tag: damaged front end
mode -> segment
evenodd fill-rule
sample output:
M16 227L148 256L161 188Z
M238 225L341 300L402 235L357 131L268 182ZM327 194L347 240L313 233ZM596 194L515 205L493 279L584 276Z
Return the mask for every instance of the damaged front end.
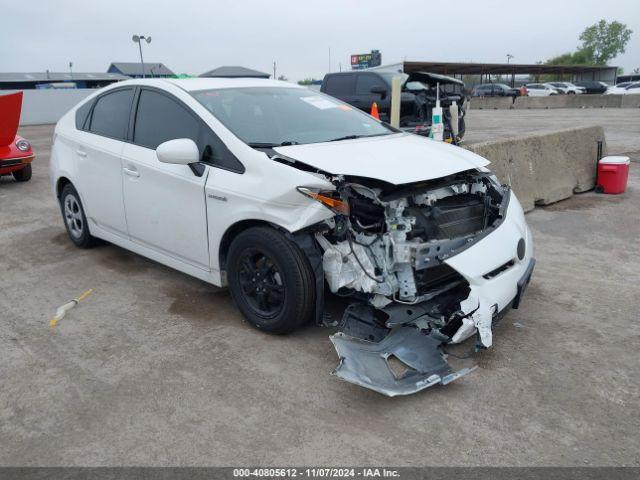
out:
M301 187L300 192L324 204L336 213L315 232L315 237L322 250L322 264L326 281L332 293L356 300L345 311L336 333L330 337L340 358L340 363L333 373L340 378L390 396L410 394L436 384L446 384L470 372L473 367L454 371L447 362L442 346L461 342L477 333L477 348L486 348L492 345L492 321L500 315L498 304L488 297L483 289L473 285L445 261L466 250L497 229L504 221L511 193L508 187L500 185L495 176L485 171L471 169L442 178L397 186L376 180L339 176L331 177L336 190L326 191ZM488 273L496 275L510 266L505 264Z

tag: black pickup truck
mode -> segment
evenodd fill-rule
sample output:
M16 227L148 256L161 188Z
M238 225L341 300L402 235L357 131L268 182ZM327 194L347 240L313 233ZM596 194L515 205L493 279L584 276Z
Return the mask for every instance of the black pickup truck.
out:
M439 84L441 105L443 109L444 139L457 144L465 134L465 104L466 98L464 82L451 77L425 72L400 73L380 71L352 71L326 74L321 86L321 92L331 95L370 114L372 103L376 102L381 120L386 122L390 121L392 78L398 76L402 77L400 129L427 136L430 130L432 110L436 103L436 88ZM451 118L449 108L453 101L457 103L459 111L458 130L457 138L453 138L451 130Z

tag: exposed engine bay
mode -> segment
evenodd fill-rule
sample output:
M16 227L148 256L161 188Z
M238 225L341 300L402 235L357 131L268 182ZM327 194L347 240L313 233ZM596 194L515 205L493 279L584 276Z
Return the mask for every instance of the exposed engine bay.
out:
M509 188L501 185L493 174L474 169L461 172L442 178L398 186L370 179L333 177L334 191L299 190L331 208L336 214L314 233L322 252L322 265L328 286L335 295L352 297L356 301L348 306L338 326L338 332L330 337L340 357L340 364L333 373L343 379L390 396L412 393L436 384L446 384L470 372L473 367L455 371L448 364L442 346L461 342L477 333L476 350L490 347L492 343L491 325L499 315L498 306L476 294L465 278L444 261L465 250L496 229L503 222L510 196ZM505 263L489 275L511 267Z
M331 220L334 224L332 229L315 235L324 250L323 262L326 278L333 293L348 290L369 295L369 301L374 307L382 308L393 301L404 304L417 304L431 299L440 294L463 285L465 281L441 261L473 241L476 236L490 227L495 227L502 217L504 188L492 181L489 174L464 172L444 179L407 186L385 194L380 188L373 188L355 183L343 183L337 191L348 207L349 215L338 215Z

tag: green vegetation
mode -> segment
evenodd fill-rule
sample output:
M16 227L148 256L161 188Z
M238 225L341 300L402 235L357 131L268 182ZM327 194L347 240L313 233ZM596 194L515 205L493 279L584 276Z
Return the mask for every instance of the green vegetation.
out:
M603 19L597 23L586 28L581 34L579 38L581 43L575 52L566 53L548 60L544 63L548 65L570 65L574 64L585 65L605 65L609 61L625 51L625 47L630 39L632 32L626 25L616 21L608 22Z

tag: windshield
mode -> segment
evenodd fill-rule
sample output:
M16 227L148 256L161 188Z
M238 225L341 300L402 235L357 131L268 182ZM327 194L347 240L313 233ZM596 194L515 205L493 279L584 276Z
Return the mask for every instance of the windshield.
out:
M332 97L308 89L275 87L251 87L249 88L236 88L216 89L192 92L194 97L236 136L251 146L268 148L273 146L315 143L345 139L392 134L394 131L362 112Z

